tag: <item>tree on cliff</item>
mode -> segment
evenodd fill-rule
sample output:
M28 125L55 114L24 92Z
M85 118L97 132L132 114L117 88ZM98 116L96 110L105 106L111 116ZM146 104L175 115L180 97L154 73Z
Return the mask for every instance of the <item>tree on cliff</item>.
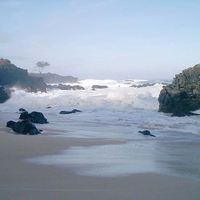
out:
M47 62L39 61L41 62L37 62L35 68L38 68L39 73L41 74L44 68L48 66L49 66L51 65Z

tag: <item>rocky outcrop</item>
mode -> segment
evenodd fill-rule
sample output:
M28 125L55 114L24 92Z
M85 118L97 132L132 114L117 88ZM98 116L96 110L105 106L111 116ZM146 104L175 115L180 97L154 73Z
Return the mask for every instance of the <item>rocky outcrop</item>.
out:
M159 100L159 110L160 112L169 113L173 113L173 116L179 116L192 115L191 111L194 111L200 108L200 64L198 64L194 66L194 67L183 70L180 74L176 75L172 82L173 83L166 86L164 86L159 95L158 102Z
M47 85L47 88L52 89L68 90L85 90L85 88L81 86L77 85L74 85L70 86L72 85L59 84L57 85Z
M30 113L29 113L26 111L25 111L21 113L19 119L25 120L29 120L34 123L44 124L48 123L47 119L44 117L43 113L34 111Z
M6 89L3 88L5 87L0 86L0 103L4 103L6 101L10 98L11 94L10 90Z
M43 78L45 83L76 83L78 80L78 78L71 76L62 76L57 74L47 73L38 74L36 73L30 73L31 76L37 77L41 77Z
M41 133L36 127L30 120L26 120L15 122L11 120L12 121L8 121L6 125L6 127L8 127L12 129L15 133L20 134L27 135L25 134L33 135L37 135Z
M33 77L28 75L28 71L17 67L8 60L6 59L0 59L0 85L3 86L10 87L17 86L27 90L29 92L35 92L39 91L46 92L46 85L42 77Z
M27 70L22 69L17 67L13 64L7 59L0 59L0 85L3 86L14 86L15 84L21 80L24 80L28 75L28 74Z
M36 93L37 91L46 92L46 90L47 86L42 77L36 77L28 76L26 77L22 80L17 83L16 86L18 86L24 89L26 89L27 92L34 92Z
M151 134L152 133L148 130L143 130L145 131L138 131L138 133L140 133L146 136L148 136L157 137L155 135Z
M71 86L71 85L60 84L56 87L58 87L58 89L63 90L85 90L85 88L81 86L77 85L75 85Z
M156 84L154 83L150 84L152 83L147 83L147 84L133 85L129 87L141 88L144 87L154 86Z
M60 114L70 114L78 112L82 112L80 110L74 109L71 111L60 111L59 115Z

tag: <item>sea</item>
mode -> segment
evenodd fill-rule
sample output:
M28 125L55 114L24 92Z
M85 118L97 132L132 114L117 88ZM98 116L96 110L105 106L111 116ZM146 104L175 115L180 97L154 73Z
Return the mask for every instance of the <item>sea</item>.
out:
M42 156L26 160L26 162L35 163L42 165L55 165L55 167L68 167L75 173L86 176L126 176L136 173L153 173L168 174L183 177L200 181L200 116L172 117L170 113L166 113L158 112L159 106L158 98L163 86L172 82L172 80L143 80L139 79L111 80L84 79L74 85L84 86L85 90L68 90L50 89L45 93L27 93L26 91L14 88L11 99L1 105L1 112L18 112L18 108L24 108L29 112L36 111L40 112L49 117L49 123L43 127L42 136L51 137L64 137L73 138L115 140L121 142L116 144L85 147L72 147L61 152L55 155ZM148 130L157 137L145 136L137 131ZM82 111L70 114L62 115L59 111L70 111L74 109ZM107 86L107 88L91 90L93 85L102 85ZM48 129L54 129L54 134L48 134ZM68 85L73 85L69 83L62 83Z

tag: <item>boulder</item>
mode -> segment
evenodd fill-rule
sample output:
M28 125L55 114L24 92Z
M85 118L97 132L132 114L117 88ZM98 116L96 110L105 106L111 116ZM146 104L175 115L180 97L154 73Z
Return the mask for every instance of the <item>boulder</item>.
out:
M19 134L27 135L25 134L33 135L37 135L41 133L36 127L30 120L24 120L22 121L15 122L13 121L8 121L6 125L6 126L10 128L15 132Z
M81 86L77 85L70 86L72 85L59 84L57 87L61 90L85 90L85 88Z
M135 85L129 86L131 87L140 88L144 87L153 86L156 84L154 83L150 84L152 83L147 83L145 84Z
M151 134L152 133L148 130L143 130L145 131L138 131L138 133L140 133L146 136L148 136L157 137L155 135Z
M60 114L70 114L78 112L82 112L80 110L74 109L71 111L60 111L59 115Z
M105 89L109 87L105 85L104 85L92 85L92 90L99 89Z
M20 113L25 112L27 111L23 108L20 108L19 111Z
M21 113L19 119L24 119L29 120L34 123L44 124L49 122L47 120L41 112L38 112L34 111L29 114L27 111L25 111Z
M159 103L159 112L169 113L173 113L173 116L182 116L189 115L193 114L191 112L196 110L200 108L200 64L198 64L194 66L194 67L183 70L180 74L176 75L172 82L173 83L166 86L164 86L159 95L158 101Z

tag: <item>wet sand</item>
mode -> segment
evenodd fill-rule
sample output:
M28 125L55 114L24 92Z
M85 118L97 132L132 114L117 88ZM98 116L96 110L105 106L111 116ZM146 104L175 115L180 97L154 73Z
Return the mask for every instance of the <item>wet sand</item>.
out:
M35 199L40 200L53 200L57 199L62 200L84 200L103 200L101 199L110 200L146 200L144 199L153 200L200 200L200 182L194 180L182 178L174 176L162 175L154 173L143 173L130 175L122 177L98 177L78 175L71 170L74 166L62 167L47 165L42 165L26 162L26 159L35 157L61 153L60 152L74 146L92 146L97 145L122 143L122 141L103 139L81 139L77 138L55 137L53 136L53 132L47 131L44 134L36 136L22 135L16 135L9 129L5 127L5 123L9 114L6 116L1 113L0 116L0 158L1 162L0 167L0 199L5 199L14 200L18 199L23 200Z

